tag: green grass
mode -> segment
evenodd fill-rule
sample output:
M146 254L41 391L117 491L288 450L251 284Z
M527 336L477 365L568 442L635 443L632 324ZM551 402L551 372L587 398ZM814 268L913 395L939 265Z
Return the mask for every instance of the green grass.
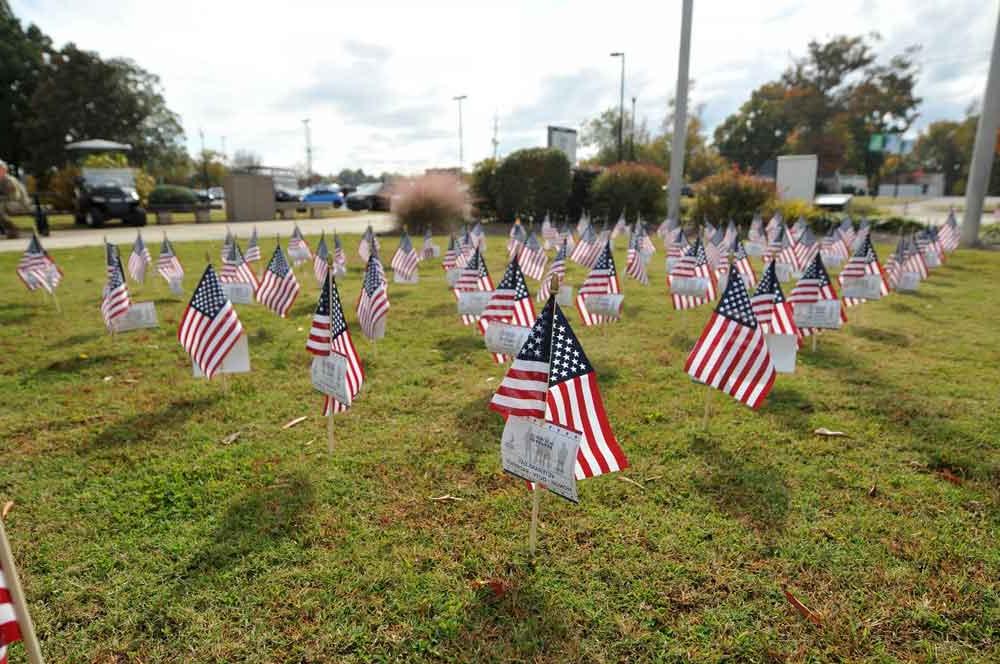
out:
M337 452L328 458L319 396L311 389L304 341L318 289L308 268L299 271L305 289L286 321L255 306L237 307L249 334L253 373L219 381L196 381L174 334L184 306L158 277L132 288L135 300L155 300L162 328L111 338L103 332L98 308L103 279L102 248L53 252L66 272L59 315L44 294L25 292L13 275L15 254L0 255L0 273L7 274L0 359L0 498L17 503L7 523L44 650L51 662L690 661L997 661L1000 657L1000 459L998 452L1000 363L998 344L1000 254L960 251L912 296L898 295L867 305L846 329L822 336L816 354L804 348L796 375L781 375L766 405L756 413L715 392L709 430L700 427L705 393L686 378L681 367L710 310L673 312L664 291L662 250L652 261L650 287L624 281L626 317L606 330L575 328L596 370L614 430L631 460L628 483L613 475L583 481L579 506L544 495L539 555L533 563L526 553L530 498L522 483L503 474L499 461L500 419L485 406L504 369L493 364L476 332L461 325L438 263L424 264L416 286L391 285L388 337L374 349L348 317L367 371L367 384L350 412L336 418ZM218 244L177 244L193 289L206 251L217 256ZM344 238L353 263L340 291L349 310L360 287L355 238ZM782 586L823 616L821 627L806 621L783 599ZM497 281L504 265L503 238L490 238L489 265ZM817 427L846 431L850 438L814 437ZM310 419L286 431L281 425L303 414ZM573 265L569 282L579 284L584 271ZM26 661L17 645L11 662ZM462 501L431 501L448 493Z
M63 230L82 229L87 227L75 225L73 213L55 213L49 215L49 225L52 230ZM10 217L17 228L30 232L35 226L35 221L33 215L16 215ZM172 213L172 224L188 224L195 223L194 212ZM333 218L357 214L345 209L331 209L324 211L324 217ZM212 209L210 213L211 222L226 222L226 210ZM148 212L148 224L152 226L156 225L156 217L154 213ZM310 218L308 212L295 212L295 219L305 219ZM108 223L109 228L121 225L120 220L113 220Z

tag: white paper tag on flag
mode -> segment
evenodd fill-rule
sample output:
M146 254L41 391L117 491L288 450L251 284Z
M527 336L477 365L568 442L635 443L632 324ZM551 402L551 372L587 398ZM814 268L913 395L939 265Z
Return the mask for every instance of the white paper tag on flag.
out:
M793 271L793 266L787 263L781 263L779 262L775 264L775 270L778 280L783 283L791 280Z
M524 343L530 335L532 328L491 321L486 330L484 337L487 350L491 352L512 355L517 355Z
M604 294L602 295L593 295L587 296L584 300L585 307L590 314L595 315L614 317L620 317L624 294Z
M393 271L393 279L394 283L409 284L414 284L418 283L419 279L418 273L414 272L412 276L408 278L403 275L397 271Z
M541 484L554 493L574 503L579 503L575 474L576 460L581 438L581 434L538 418L510 416L507 420L502 436L501 456L503 470L523 479Z
M454 286L460 278L463 270L462 268L452 268L446 272L446 278L448 282L449 286Z
M798 303L793 305L793 316L796 326L801 328L840 329L842 322L840 316L840 308L841 304L839 300L822 300L812 303Z
M250 371L250 361L247 336L244 332L230 350L224 359L217 373L225 373L229 374L242 373L246 373ZM194 378L202 378L204 375L198 365L192 361L192 373Z
M765 338L775 371L779 373L794 373L795 369L798 345L798 341L795 335L781 334L767 334Z
M744 242L744 249L748 256L759 257L764 256L765 250L763 243L757 242Z
M459 293L459 298L457 303L458 313L462 315L473 315L477 316L481 315L488 303L493 293L492 291L464 291Z
M158 326L155 303L151 301L132 304L125 315L115 319L112 323L115 332L118 333L146 328L154 328Z
M845 278L843 281L843 296L848 298L874 300L881 299L881 279L880 275L866 275L862 277Z
M252 304L254 301L254 290L252 284L241 282L225 282L220 284L223 291L233 304Z
M312 362L311 371L311 378L313 387L322 393L335 399L348 407L351 403L351 396L347 386L347 358L339 353L331 353L328 357L315 357Z
M897 291L902 292L917 292L921 279L919 273L913 272L903 272L897 286Z
M932 249L927 249L924 253L924 259L926 264L928 268L934 268L940 266L940 261L937 252ZM997 208L1000 210L1000 207Z
M572 306L574 301L573 291L573 287L565 284L560 286L560 290L556 295L556 303L563 307Z
M676 295L694 297L707 297L709 285L708 279L701 277L672 277L670 281L670 293Z
M180 278L171 278L168 282L168 286L172 294L179 295L184 295L184 291L182 286L182 282Z

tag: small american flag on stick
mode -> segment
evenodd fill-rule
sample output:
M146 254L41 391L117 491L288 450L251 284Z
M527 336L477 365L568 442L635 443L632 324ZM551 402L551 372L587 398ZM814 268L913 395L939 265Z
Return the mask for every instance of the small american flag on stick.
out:
M457 261L459 254L459 249L457 241L453 233L449 239L449 243L442 259L442 268L446 271L453 269L457 266Z
M462 269L461 273L453 288L456 299L460 299L460 292L491 291L495 289L490 276L485 262L479 249L475 249L472 256ZM462 319L464 325L471 325L478 320L478 316L463 314Z
M549 212L546 212L545 216L541 225L541 233L543 241L543 248L547 250L557 243L559 236L559 232L551 220Z
M732 270L725 290L701 336L689 355L685 364L685 371L695 380L722 391L754 409L760 406L772 388L775 378L775 372L764 334L759 326L744 284L738 272Z
M247 250L245 256L245 260L248 262L258 262L262 260L259 244L257 228L254 227L247 246Z
M817 254L803 272L802 276L789 294L788 301L794 306L798 304L809 304L821 301L838 299L838 294L830 279L822 259L821 255ZM798 327L801 336L808 336L819 333L820 329L807 327ZM842 322L847 323L845 307L840 306L840 318Z
M234 308L224 292L212 266L208 265L181 319L178 331L178 339L184 349L206 377L211 379L221 366L225 358L243 333L243 327Z
M529 294L526 283L518 262L516 258L507 265L503 277L492 294L478 322L479 329L484 336L490 322L502 322L525 327L531 327L536 317L533 303ZM504 354L492 353L497 364L502 364L508 360Z
M705 279L705 296L697 296L671 293L672 304L675 310L691 309L715 300L717 293L717 282L715 273L710 266L701 239L697 238L680 259L675 263L674 268L667 276L668 287L673 291L675 280L683 278L689 279L696 278Z
M789 302L785 298L778 279L774 262L769 262L765 268L760 282L751 298L752 309L764 334L783 334L800 336L794 321L793 305Z
M629 277L637 280L644 285L648 285L649 281L646 269L644 257L641 250L641 236L637 233L633 233L630 238L627 254L627 268L626 272Z
M488 408L505 416L537 417L582 434L575 468L575 476L579 480L625 469L628 461L612 430L597 383L596 374L570 324L557 304L553 294L532 326L532 331L492 398Z
M362 236L358 251L360 258L367 264L372 253L378 254L380 247L378 240L370 224L366 229Z
M230 246L235 242L235 238L230 229L227 227L226 233L222 247L220 251L220 260L224 263L230 253L229 250Z
M391 261L391 266L396 273L402 278L406 280L413 280L417 272L417 267L420 259L407 232L404 230L401 236L398 248Z
M588 224L583 233L579 241L572 251L571 260L579 264L588 268L592 268L600 255L604 248L604 244L600 242L597 233L592 225Z
M591 326L617 320L617 317L591 314L586 307L586 298L595 295L617 294L621 293L621 289L612 252L608 241L599 254L594 266L581 286L575 301L578 312L584 325Z
M181 264L170 242L164 233L164 235L157 261L157 271L166 281L179 280L183 278L184 272Z
M351 338L335 279L331 273L328 278L324 274L323 289L314 313L306 345L307 351L314 355L324 357L334 353L344 356L347 361L346 379L348 391L353 399L359 392L364 380L364 373L359 356ZM349 409L349 405L343 404L329 396L324 396L323 415L329 415L331 411L335 413L344 412Z
M28 290L34 290L40 287L51 294L59 284L63 276L63 272L43 248L36 234L34 232L30 241L16 268L16 274Z
M318 284L324 284L326 279L327 271L327 266L329 255L329 250L325 238L325 232L322 232L313 259L313 270Z
M251 285L255 292L259 289L259 284L256 276L246 262L236 239L229 246L229 253L218 276L220 282L225 283L245 283Z
M861 241L857 249L837 278L843 290L844 279L864 277L868 275L878 275L880 279L880 292L882 296L889 295L888 283L874 247L871 241L870 234L867 232L863 235L859 234ZM843 300L846 306L850 307L859 305L867 301L862 298L844 297Z
M288 254L292 259L296 266L312 258L312 252L299 227L295 224L288 243Z
M257 299L266 307L282 317L286 316L300 291L300 287L291 268L286 259L279 242L265 271L257 292Z
M338 234L335 231L334 236L333 272L335 276L345 275L347 262L346 255L341 241Z
M362 331L367 338L374 340L383 338L385 330L387 313L390 305L387 294L387 284L384 275L384 271L376 254L372 254L369 258L357 307L357 313Z
M102 317L107 328L112 329L113 321L126 314L131 305L131 302L119 254L117 248L110 244L106 244L106 254L108 262L107 269L107 281L103 292L101 308Z
M133 244L131 252L128 261L128 271L133 280L139 283L143 282L147 267L151 264L152 260L150 253L143 240L140 232L137 232L137 236Z
M940 228L938 236L939 241L944 251L949 253L958 248L960 241L960 233L954 210L955 209L951 209L946 220ZM1000 206L996 209L1000 210Z
M526 239L518 257L518 261L525 276L538 280L543 278L548 258L533 231L529 231Z
M566 261L569 250L567 241L563 240L560 244L555 256L552 262L549 266L542 280L538 295L538 301L543 302L547 301L550 294L550 289L553 278L557 278L557 283L561 285L565 277L566 271Z
M518 256L523 246L526 239L526 235L520 219L521 218L517 217L511 229L508 240L507 245L508 260Z

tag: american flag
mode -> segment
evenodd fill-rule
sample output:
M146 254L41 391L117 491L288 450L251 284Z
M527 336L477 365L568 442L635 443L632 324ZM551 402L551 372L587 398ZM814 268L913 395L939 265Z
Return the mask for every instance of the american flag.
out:
M295 265L297 265L312 258L312 253L299 227L295 224L288 243L288 254L292 259Z
M576 306L584 326L591 326L608 322L618 318L608 316L591 314L587 309L585 301L588 296L622 293L609 241L604 246L586 279L581 286L576 297Z
M804 218L800 215L793 226L789 230L790 235L797 243L802 235L808 227Z
M577 223L576 228L576 235L580 235L582 236L585 230L592 225L590 217L587 211L583 211L580 218Z
M459 250L457 241L453 233L449 239L449 243L442 260L442 268L446 271L453 269L457 266L457 259L459 255Z
M369 258L360 295L357 306L357 314L362 331L367 338L375 340L384 337L387 313L390 307L387 292L387 283L384 275L384 271L376 254L372 254Z
M675 232L679 227L679 222L673 218L668 218L661 223L657 229L657 234L659 235L666 245L671 237L675 234Z
M897 290L904 272L911 272L920 275L920 279L924 279L929 275L923 253L919 249L912 237L908 238L900 236L896 249L891 254L884 267L885 275L890 289Z
M369 225L363 234L359 245L358 252L362 260L367 264L374 248L374 253L378 254L379 250L379 242L375 235L371 225Z
M917 250L924 256L930 253L936 256L939 263L943 263L945 259L945 253L938 236L937 228L928 228L912 236Z
M588 224L581 236L579 241L573 249L570 258L575 262L585 267L592 268L600 255L605 245L601 243L593 226Z
M735 237L730 245L730 249L729 253L732 263L743 278L748 288L755 288L757 281L755 271L743 244L738 237Z
M907 272L913 272L919 275L921 279L926 279L929 275L929 267L926 262L925 251L921 250L919 241L912 236L907 243L905 260L902 271Z
M729 219L720 247L720 250L725 250L725 248L732 248L735 240L737 240L739 235L737 227L735 223L732 219Z
M788 300L793 306L799 304L809 304L826 300L838 300L838 294L830 279L823 262L821 255L817 254L806 268L802 276L789 294ZM815 328L798 327L801 336L808 336L819 331ZM840 311L841 321L847 323L847 318L845 308L841 306Z
M771 237L768 248L768 260L774 261L791 266L791 271L797 271L798 267L794 243L789 234L786 227L783 224L778 226Z
M762 329L759 325L744 284L737 271L730 275L726 288L701 336L686 360L685 371L697 381L724 392L753 409L757 409L768 395L775 381L775 371Z
M106 270L106 275L109 279L116 270L120 270L120 261L119 252L116 246L109 243L105 240Z
M837 278L843 290L844 279L858 278L870 275L880 275L880 292L883 297L889 294L889 287L883 270L871 241L869 232L865 232L863 235L859 232L861 243ZM843 301L847 307L860 305L866 301L865 299L844 297Z
M705 253L709 265L718 275L724 263L722 249L716 244L715 237L718 233L709 234L706 229L703 241L703 245ZM721 240L721 236L717 238Z
M716 227L712 223L706 219L703 219L703 229L704 237L703 241L714 241L713 239L717 231Z
M615 239L620 235L624 233L628 233L628 226L625 214L625 210L623 209L618 219L611 232L611 239Z
M184 272L181 264L175 253L171 243L164 234L157 261L157 270L166 281L179 280L183 278Z
M178 339L184 349L207 378L212 378L221 366L225 358L243 333L243 327L234 308L224 292L212 266L208 265L181 319L178 331Z
M845 248L849 254L855 239L855 231L852 219L848 214L842 221L838 228L840 235L845 243Z
M486 235L481 222L478 220L472 228L469 234L474 247L479 249L484 252L486 251Z
M667 258L682 258L688 250L690 245L682 229L678 227L665 239L665 249L667 253Z
M220 251L220 260L224 262L229 254L229 249L231 245L235 242L234 236L229 228L227 227L226 233L222 247Z
M843 231L839 228L833 228L821 241L821 252L825 261L829 262L838 263L846 260L850 253L848 249L849 243L844 239ZM803 264L808 265L808 262Z
M335 231L334 238L333 271L335 276L346 275L346 265L347 263L346 254L338 234Z
M632 233L639 236L638 247L644 260L648 261L651 256L656 253L656 248L648 232L645 222L639 216L635 224Z
M259 262L262 258L259 245L257 228L254 227L247 246L247 250L245 256L245 260L248 262Z
M576 243L573 232L568 223L564 222L560 228L557 239L559 245L566 243L571 254L577 244Z
M16 273L28 290L34 290L40 286L50 293L59 285L63 275L62 271L43 248L36 234L34 232L28 246L16 267Z
M141 233L137 232L137 236L132 246L132 249L128 261L128 271L133 280L139 283L143 282L147 267L152 263L151 255L142 238Z
M748 241L750 242L764 244L767 240L766 230L760 213L756 213L752 219L748 233Z
M550 214L547 211L546 214L541 225L541 232L543 243L543 248L547 250L556 244L559 237L559 233L556 227L552 222L550 218Z
M525 327L531 327L536 317L534 306L527 288L523 273L516 258L508 263L503 276L490 298L478 322L479 329L484 335L490 322L502 322ZM502 364L508 360L504 354L492 353L497 364Z
M751 298L752 309L764 334L782 334L799 336L794 321L793 305L785 298L776 274L775 263L770 261L764 269L760 282Z
M433 237L430 225L425 229L425 233L423 239L423 244L421 254L421 260L434 258L436 246L433 241Z
M471 257L462 269L459 278L456 282L453 289L456 299L460 299L460 292L489 291L494 290L494 286L481 253L477 247ZM463 314L461 319L465 325L471 325L478 320L478 316Z
M812 230L807 226L801 229L796 243L794 247L796 270L801 270L811 262L813 255L820 250L820 246Z
M0 567L0 664L7 664L7 646L22 640L22 635L4 570Z
M411 280L416 276L417 268L420 259L416 251L408 234L404 230L401 236L398 248L391 260L391 267L402 279Z
M257 290L257 300L280 316L285 317L295 300L300 290L300 287L291 268L288 263L279 243L278 243Z
M466 225L459 237L459 253L456 259L456 267L464 267L472 257L476 249L476 245L467 226Z
M107 271L108 275L102 298L101 311L106 327L111 329L114 320L126 314L131 305L131 302L125 279L125 275L117 249L112 245L106 244L108 262Z
M521 222L520 218L517 218L510 231L507 245L508 261L519 255L526 239L526 234Z
M543 276L548 258L541 245L538 241L533 231L529 232L517 260L522 267L523 274L533 279L540 280Z
M559 247L553 260L549 265L547 270L542 280L537 297L539 302L547 301L550 294L550 283L553 277L557 278L560 285L563 283L566 272L566 260L569 252L567 242L563 241Z
M313 259L313 270L318 284L325 284L328 269L327 264L329 254L329 250L325 240L325 232L322 232Z
M860 223L857 231L854 235L851 247L852 253L856 252L870 232L871 223L868 219L863 218Z
M628 461L613 432L599 391L595 372L571 326L552 295L533 325L531 333L490 401L489 408L505 416L537 417L581 433L581 440L575 467L575 476L579 480L625 469Z
M939 241L944 251L949 253L958 248L960 241L960 232L956 217L953 209L951 209L945 222L941 225L938 236Z
M691 309L715 300L717 293L717 282L715 273L710 266L701 239L697 238L694 244L689 247L680 260L675 263L674 268L667 276L668 288L670 288L676 278L701 278L707 281L706 295L702 297L671 293L672 304L675 310Z
M780 211L776 211L775 213L768 222L765 229L766 236L771 237L779 226L783 226L783 216Z
M644 285L648 285L649 281L646 269L644 257L641 250L641 236L637 233L633 233L630 238L627 254L627 268L626 272L629 277L637 280Z
M345 357L347 361L346 384L352 399L357 395L364 380L364 372L357 352L352 340L344 314L338 288L334 278L324 275L323 288L314 313L306 345L307 351L318 356L327 356L335 352ZM331 409L335 413L346 411L350 407L326 395L324 399L324 415L329 414Z
M256 276L246 262L239 247L238 242L234 240L229 247L229 253L218 276L219 281L223 283L243 283L251 285L256 292L259 286Z

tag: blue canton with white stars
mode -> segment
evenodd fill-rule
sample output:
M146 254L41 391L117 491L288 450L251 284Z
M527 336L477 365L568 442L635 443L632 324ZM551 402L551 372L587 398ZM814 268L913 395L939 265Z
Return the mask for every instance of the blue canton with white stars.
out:
M831 281L819 254L816 255L803 274L801 279L817 280L819 287L825 287L830 285Z
M758 324L742 278L737 271L731 271L726 288L715 310L717 314L746 326L755 328Z
M276 248L268 267L269 271L275 274L279 277L284 278L289 273L290 269L289 265L279 244Z
M219 313L228 301L213 268L209 265L206 269L192 297L191 306L204 315L214 319Z
M515 257L508 265L501 281L497 286L497 290L514 290L514 300L519 300L530 297L523 274Z
M593 268L595 270L607 270L608 277L616 275L615 262L610 248L610 244L606 244Z
M343 311L338 289L334 280L329 278L324 281L323 290L315 312L316 316L330 316L330 331L331 339L335 339L347 329L346 321ZM331 284L332 282L333 302L333 310L331 316L330 297Z
M370 296L377 292L382 284L382 277L379 269L378 258L373 254L369 259L365 275L363 287L366 293Z
M557 304L553 302L553 315L550 364L549 375L549 386L555 385L592 372L593 369L568 321Z

